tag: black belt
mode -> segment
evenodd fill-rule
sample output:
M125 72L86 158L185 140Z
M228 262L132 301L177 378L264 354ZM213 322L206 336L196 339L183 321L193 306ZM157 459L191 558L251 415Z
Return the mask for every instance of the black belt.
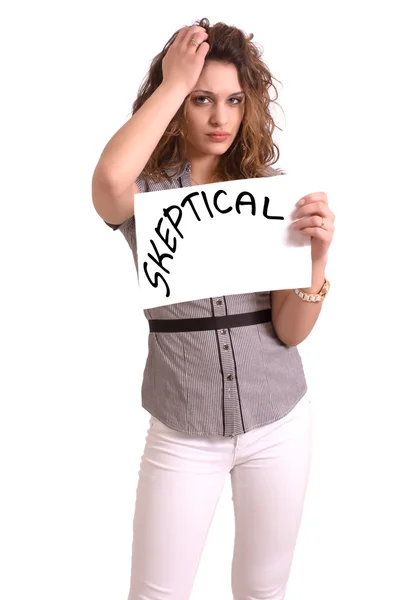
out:
M230 328L257 324L271 321L271 309L266 309L259 311L229 315L209 317L181 319L149 319L150 332L181 332L207 330Z

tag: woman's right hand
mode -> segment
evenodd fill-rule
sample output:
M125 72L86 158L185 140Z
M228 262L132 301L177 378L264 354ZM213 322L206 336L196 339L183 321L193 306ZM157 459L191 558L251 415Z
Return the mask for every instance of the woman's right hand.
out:
M199 77L205 62L205 58L210 46L206 41L208 34L204 28L199 26L183 27L178 33L174 41L169 48L162 62L163 79L163 83L173 86L177 86L184 89L187 95L192 91ZM195 45L190 42L194 38L201 45Z

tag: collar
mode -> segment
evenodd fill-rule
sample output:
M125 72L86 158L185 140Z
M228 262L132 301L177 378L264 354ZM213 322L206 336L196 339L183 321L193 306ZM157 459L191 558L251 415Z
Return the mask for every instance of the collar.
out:
M174 169L164 169L165 173L173 179L176 180L180 177L186 172L190 172L190 168L191 168L190 162L186 160L183 164L180 170L174 175Z

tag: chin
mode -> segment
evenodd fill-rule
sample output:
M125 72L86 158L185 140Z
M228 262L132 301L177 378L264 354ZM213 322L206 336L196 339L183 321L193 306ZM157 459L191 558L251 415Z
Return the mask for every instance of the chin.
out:
M213 144L210 149L210 145L203 149L204 153L213 155L218 156L223 154L230 148L231 144L225 144L219 143L221 144Z

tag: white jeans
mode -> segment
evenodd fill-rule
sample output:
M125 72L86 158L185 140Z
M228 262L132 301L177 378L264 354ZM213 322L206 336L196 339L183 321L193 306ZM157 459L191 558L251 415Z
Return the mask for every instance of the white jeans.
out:
M231 438L220 436L194 436L172 430L152 416L140 468L133 525L132 566L129 600L189 600L206 539L226 477L230 473L235 521L235 536L231 583L234 600L280 600L284 599L301 518L311 464L312 442L312 418L310 401L307 393L288 415L273 423Z

